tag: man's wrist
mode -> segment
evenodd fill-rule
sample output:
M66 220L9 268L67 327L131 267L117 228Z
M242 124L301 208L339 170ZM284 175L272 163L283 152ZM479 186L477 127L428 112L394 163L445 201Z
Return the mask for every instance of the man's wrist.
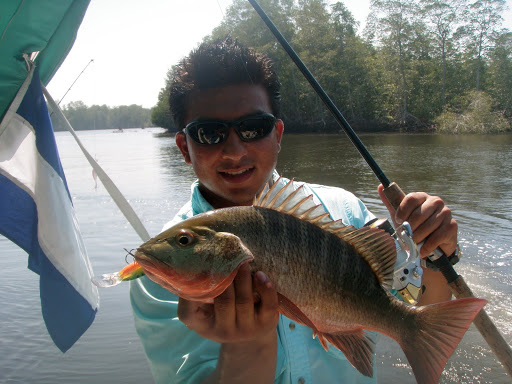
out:
M269 334L250 341L227 343L223 343L221 347L217 368L213 376L216 378L216 383L222 383L226 382L233 383L272 383L274 380L277 357L277 331L275 330Z
M452 266L458 263L462 257L462 254L461 249L458 243L457 243L456 247L453 253L447 257L449 261ZM439 270L432 261L428 258L424 259L422 259L421 265L430 269L437 272Z

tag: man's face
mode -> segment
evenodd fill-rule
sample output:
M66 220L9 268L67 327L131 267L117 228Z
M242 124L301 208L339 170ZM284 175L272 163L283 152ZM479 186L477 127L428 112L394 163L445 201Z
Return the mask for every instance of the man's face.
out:
M212 145L200 145L183 133L176 134L176 142L184 157L186 163L191 164L199 180L200 189L204 197L216 208L240 205L251 205L254 197L270 179L277 162L283 130L283 124L281 120L277 120L274 128L268 136L251 142L245 142L240 139L232 126L228 137L223 143ZM239 84L201 91L193 95L187 102L187 113L185 119L185 124L198 120L215 120L232 121L243 117L260 113L272 113L266 90L260 85Z

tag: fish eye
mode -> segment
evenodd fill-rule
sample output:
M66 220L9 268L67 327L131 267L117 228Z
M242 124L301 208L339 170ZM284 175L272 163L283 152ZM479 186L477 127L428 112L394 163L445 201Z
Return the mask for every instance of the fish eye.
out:
M184 247L189 245L193 242L194 238L193 234L192 234L188 232L180 232L176 237L177 244Z

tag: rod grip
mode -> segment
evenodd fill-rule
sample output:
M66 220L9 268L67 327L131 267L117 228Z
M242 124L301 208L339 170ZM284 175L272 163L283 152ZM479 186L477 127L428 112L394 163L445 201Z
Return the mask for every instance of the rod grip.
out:
M405 194L399 186L394 182L393 181L390 185L384 188L384 193L387 199L392 206L396 211L400 205L401 201L405 198Z
M447 256L438 248L437 250L440 257L435 258L431 258L431 260L436 267L442 272L448 283L450 283L456 279L458 275L453 268ZM387 199L393 208L397 210L400 204L405 197L405 194L399 186L393 181L389 186L384 188L384 193Z

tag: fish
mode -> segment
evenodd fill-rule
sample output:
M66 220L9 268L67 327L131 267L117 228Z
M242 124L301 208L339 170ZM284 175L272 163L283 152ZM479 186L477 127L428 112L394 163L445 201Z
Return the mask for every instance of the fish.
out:
M423 306L412 306L400 300L390 293L396 256L395 240L389 233L378 228L346 226L341 220L334 220L322 205L314 204L313 197L304 192L303 185L292 180L279 189L278 182L266 187L255 199L253 205L223 208L203 213L178 223L137 248L134 255L136 261L150 279L179 296L188 300L211 302L231 284L238 270L244 264L248 262L252 272L263 271L273 283L278 293L279 311L291 319L310 328L327 351L330 343L343 352L350 363L365 376L373 376L373 356L375 343L366 331L375 331L389 336L401 346L418 383L423 384L437 383L447 362L474 318L487 302L483 299L466 298Z

